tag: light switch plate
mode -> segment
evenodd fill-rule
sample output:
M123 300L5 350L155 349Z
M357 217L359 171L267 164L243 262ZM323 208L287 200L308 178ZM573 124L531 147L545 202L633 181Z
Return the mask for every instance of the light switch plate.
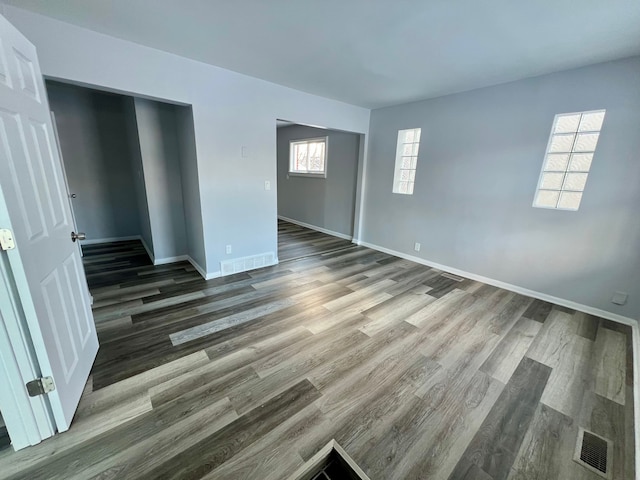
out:
M271 190L271 186L270 181L265 181L264 184L265 190Z

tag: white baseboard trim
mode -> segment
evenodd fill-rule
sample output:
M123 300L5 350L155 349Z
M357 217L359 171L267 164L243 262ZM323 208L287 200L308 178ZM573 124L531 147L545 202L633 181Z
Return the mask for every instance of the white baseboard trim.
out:
M142 236L141 236L136 237L140 240L148 255L154 265L155 265L155 257L152 251L147 244Z
M507 290L569 308L631 326L638 326L638 322L634 319L600 309L532 290L469 272L414 256L366 242L362 241L358 244L366 247L402 258L440 270Z
M117 237L112 237L96 239L87 239L80 242L81 245L90 245L104 243L108 243L124 241L138 240L140 237L138 234L133 236Z
M635 446L640 445L640 326L638 321L631 318L575 302L528 289L444 265L370 243L358 240L357 244L363 246L437 269L517 293L545 301L630 326L632 330L633 358L634 370L634 400ZM635 461L636 465L636 479L640 479L640 453L637 453Z
M303 222L286 217L278 215L278 219L317 231L323 233L340 238L351 241L354 237L338 232L337 232L320 227Z
M204 268L197 263L193 258L188 255L186 255L186 260L190 262L192 265L205 280L208 280L222 276L220 271L215 272L207 273Z
M181 255L179 256L167 257L159 259L155 259L153 263L155 264L153 265L161 265L179 262L182 261L187 261L189 256L185 255Z

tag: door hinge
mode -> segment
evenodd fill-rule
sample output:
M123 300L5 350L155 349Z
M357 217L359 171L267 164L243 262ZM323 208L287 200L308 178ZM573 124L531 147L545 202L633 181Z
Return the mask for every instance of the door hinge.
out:
M55 390L55 385L52 377L42 377L42 378L30 381L26 385L27 390L30 397L33 397L46 394L50 392Z
M7 229L0 229L0 249L4 251L8 250L15 249L15 242L13 238L13 235L11 231Z

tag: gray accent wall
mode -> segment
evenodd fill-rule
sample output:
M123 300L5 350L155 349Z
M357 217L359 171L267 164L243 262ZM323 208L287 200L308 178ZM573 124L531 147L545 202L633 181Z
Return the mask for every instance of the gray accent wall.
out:
M132 162L128 134L125 124L126 110L125 97L51 81L47 81L47 89L51 108L55 116L63 159L70 191L78 196L72 202L78 230L86 233L88 240L128 237L140 235L140 216L131 167Z
M168 104L135 97L134 101L138 133L144 176L155 260L162 260L187 254L187 242L183 201L179 143L175 106Z
M134 98L127 96L125 99L125 107L126 111L125 122L125 127L127 131L131 158L131 162L132 176L136 195L140 221L140 236L153 261L155 256L153 248L153 240L148 205L144 174L136 116Z
M360 138L359 134L314 128L300 125L277 128L277 164L278 215L349 236L353 236L353 231ZM289 165L289 141L328 136L327 159L327 178L316 178L288 175Z
M198 177L196 146L192 108L176 106L174 110L176 117L179 147L180 151L180 163L182 182L182 191L184 207L186 240L187 244L187 253L196 263L206 271L206 261L204 235L202 215L200 199L201 199Z
M362 240L366 242L527 289L637 319L640 315L640 140L640 56L425 101L376 110L371 115ZM607 109L606 116L580 209L576 212L533 208L532 203L555 113ZM414 196L391 194L398 129L421 127L422 131ZM628 305L618 307L609 301L615 290L630 293ZM421 252L414 252L414 242L421 242Z

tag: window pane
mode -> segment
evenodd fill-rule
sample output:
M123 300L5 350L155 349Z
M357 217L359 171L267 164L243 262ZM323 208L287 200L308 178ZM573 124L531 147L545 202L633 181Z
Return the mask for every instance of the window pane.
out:
M313 142L309 144L309 154L308 165L309 171L318 172L324 172L324 142Z
M580 121L579 131L600 131L601 129L605 114L605 112L597 112L591 113L583 114L581 122Z
M405 156L415 156L418 154L418 150L419 144L415 143L412 143L408 144L404 144L403 146L402 155Z
M547 189L555 189L559 190L562 186L562 184L564 177L564 173L544 173L542 179L540 188Z
M569 158L569 154L550 154L547 156L547 160L545 164L545 171L566 171Z
M412 157L402 157L401 162L400 168L405 169L414 168L412 165Z
M308 151L307 144L296 144L294 148L295 156L295 170L307 170L307 155Z
M404 133L404 137L403 142L406 143L412 143L416 140L414 140L415 136L415 130L411 129L412 130L405 130Z
M558 206L559 208L563 208L567 209L578 210L581 200L583 194L578 192L562 192Z
M411 180L410 175L411 170L401 170L400 173L400 180L403 181L407 181Z
M592 152L585 154L573 154L570 161L569 170L574 171L589 171L593 156Z
M415 172L415 170L411 170L409 175L410 177L411 182L415 181L416 170Z
M405 181L402 181L398 182L398 189L399 193L407 193L408 184L409 183Z
M309 171L318 172L322 172L324 171L322 159L319 157L315 156L309 158Z
M554 133L558 133L577 132L579 123L580 122L581 114L575 114L573 115L563 115L557 117L556 124L554 129Z
M309 157L317 156L319 152L319 144L316 142L311 142L307 144L308 146L308 153Z
M413 194L414 188L414 183L412 182L408 182L407 187L407 194Z
M586 183L588 174L586 173L567 173L565 181L563 188L565 190L574 190L583 191Z
M560 192L556 191L539 190L537 193L534 205L541 207L547 207L556 208Z
M419 128L415 129L414 130L414 142L418 142L419 144L421 137L421 129Z
M551 143L549 148L549 152L569 152L571 151L575 136L574 134L563 134L561 135L553 135Z
M591 134L579 134L575 144L574 151L581 152L591 152L595 151L596 147L598 141L599 133L595 133Z

